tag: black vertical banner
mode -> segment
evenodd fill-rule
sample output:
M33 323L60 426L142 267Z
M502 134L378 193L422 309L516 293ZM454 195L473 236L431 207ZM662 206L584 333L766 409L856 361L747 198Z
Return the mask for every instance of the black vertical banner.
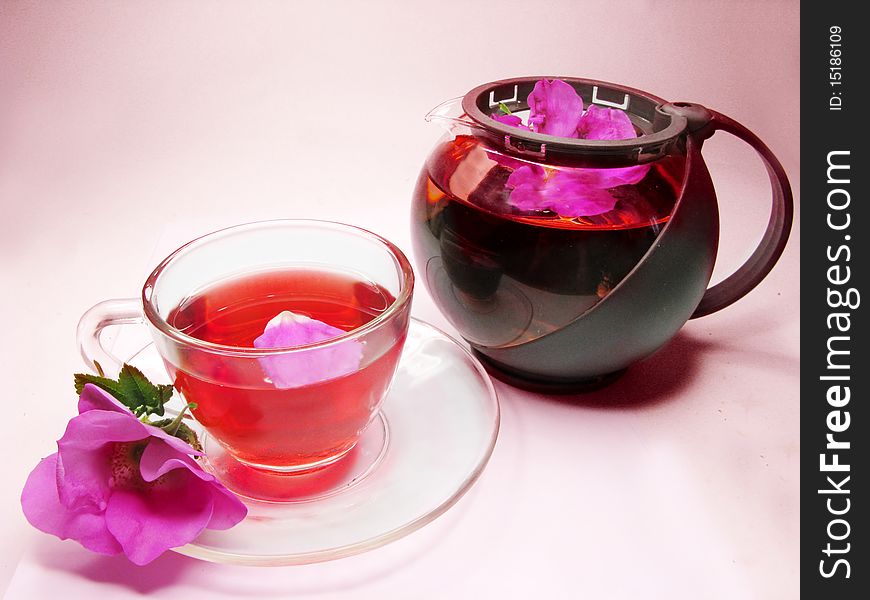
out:
M867 446L870 442L867 411L870 356L865 302L870 302L866 284L870 261L867 241L870 236L868 137L867 99L864 82L870 61L870 35L858 10L862 3L832 2L803 2L801 8L801 192L800 196L801 282L801 587L804 598L863 599L870 589L870 534L867 530L868 494Z

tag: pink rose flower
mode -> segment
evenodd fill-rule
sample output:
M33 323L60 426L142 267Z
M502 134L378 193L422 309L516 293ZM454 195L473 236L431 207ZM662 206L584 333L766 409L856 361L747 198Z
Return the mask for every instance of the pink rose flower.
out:
M79 415L69 421L65 434L57 443L59 451L42 460L29 476L21 496L22 508L27 519L34 527L63 539L73 539L89 550L108 555L123 553L135 564L145 565L170 548L181 546L193 540L205 529L228 529L242 520L248 511L243 503L191 458L201 454L188 444L157 427L143 423L126 407L98 387L87 383L78 399Z

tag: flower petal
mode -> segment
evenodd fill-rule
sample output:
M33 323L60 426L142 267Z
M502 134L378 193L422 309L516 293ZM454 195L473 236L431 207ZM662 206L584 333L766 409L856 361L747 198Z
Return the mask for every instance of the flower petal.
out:
M546 174L543 168L538 165L524 165L515 169L507 179L506 186L512 188L517 188L525 185L538 186L543 184Z
M74 539L87 549L103 554L112 555L121 553L121 546L108 530L102 512L93 512L81 509L77 510L70 510L60 502L56 482L57 454L53 454L40 462L28 477L21 495L22 508L26 518L37 529L64 539Z
M113 443L135 441L149 437L146 426L137 420L129 410L126 414L101 410L90 410L70 420L64 435L58 442L58 463L56 484L60 501L69 509L86 509L104 511L110 491L111 468L110 459Z
M173 469L186 468L199 478L205 481L214 481L214 476L204 471L200 465L185 453L181 452L161 439L151 439L147 444L140 458L140 473L144 481L152 482Z
M511 114L492 113L491 116L492 119L504 124L515 127L521 128L525 128L522 120L519 116Z
M597 169L603 173L600 173L602 187L612 188L622 185L633 185L638 183L646 176L651 166L647 164L628 167L604 169Z
M80 450L94 450L110 442L126 442L139 440L149 437L151 431L130 412L122 413L101 410L90 410L75 417L69 421L63 437L57 442L62 453L67 449L74 448Z
M614 172L624 169L581 169L559 170L547 175L542 169L525 166L514 171L509 178L506 185L513 188L508 199L509 203L520 210L529 211L551 210L564 217L574 217L591 216L608 212L614 208L617 200L607 190L615 186L620 174Z
M507 180L506 187L511 189L508 199L509 204L522 211L535 211L550 210L568 218L598 215L613 210L617 200L608 190L619 185L635 184L644 178L649 169L649 164L622 168L584 168L559 170L547 175L543 168L527 165L516 169Z
M592 104L583 116L578 126L579 137L594 140L615 140L636 138L637 134L628 116L624 111Z
M629 167L607 168L584 168L568 169L561 171L559 176L567 178L576 183L581 183L589 188L607 189L623 185L632 185L641 181L650 169L650 165L638 165Z
M165 475L159 482L151 484L145 489L115 489L109 500L105 515L107 528L118 541L127 557L136 564L143 565L152 561L168 549L185 545L197 537L211 520L214 503L208 483L202 481L185 469L177 469Z
M107 444L105 448L93 451L68 453L66 462L63 454L58 453L57 466L55 477L55 486L60 500L65 507L71 510L88 510L98 512L102 512L105 508L111 489L110 482L112 474L110 461L111 447Z
M184 454L180 454L168 445L159 440L151 440L142 455L140 465L142 477L145 481L151 482L175 469L186 469L196 477L211 485L209 491L214 501L213 513L207 527L211 529L228 529L244 519L247 513L247 508L241 500L224 487L213 475L204 471L200 465Z
M514 170L508 178L505 186L511 190L508 200L509 204L522 211L547 210L545 204L546 200L543 195L546 174L543 168L537 165L523 165Z
M563 172L559 171L551 178L545 194L547 206L561 216L570 217L593 216L611 211L615 206L617 200L604 188L588 184L579 178L573 177L571 172Z
M223 530L231 528L240 522L246 517L248 510L244 503L234 494L216 481L212 485L212 495L214 504L212 516L207 526L208 529L217 530Z
M304 315L285 310L274 317L267 324L263 334L254 340L254 347L259 348L287 348L325 341L343 335L347 332L323 322Z
M83 388L79 397L78 410L80 414L93 410L100 410L133 414L130 410L119 401L108 393L97 386L93 384L87 383Z
M578 137L577 128L583 113L583 101L572 86L558 79L551 81L545 79L537 82L533 90L528 96L527 101L530 109L529 124L533 131L540 133L562 137L574 138Z
M261 366L276 387L284 389L302 386L339 377L358 370L363 352L363 344L356 340L347 340L327 347L304 350L299 350L257 358ZM325 341L346 334L347 332L323 322L289 311L284 311L268 322L263 334L254 340L254 347L259 348L287 348Z
M162 429L154 426L146 425L146 429L150 432L151 437L159 439L165 442L180 454L198 456L202 456L203 452L198 451L189 444L183 440L170 434Z

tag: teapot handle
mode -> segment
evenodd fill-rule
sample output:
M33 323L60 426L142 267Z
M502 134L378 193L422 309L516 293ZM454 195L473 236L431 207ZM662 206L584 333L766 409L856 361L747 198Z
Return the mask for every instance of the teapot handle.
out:
M789 235L793 218L793 199L789 181L781 164L766 145L752 132L734 120L713 110L707 109L713 117L701 133L705 138L718 130L724 131L738 137L754 148L764 162L770 180L772 191L772 209L767 228L758 246L744 264L728 277L707 290L690 318L698 318L715 312L737 301L759 284L770 271L782 253Z

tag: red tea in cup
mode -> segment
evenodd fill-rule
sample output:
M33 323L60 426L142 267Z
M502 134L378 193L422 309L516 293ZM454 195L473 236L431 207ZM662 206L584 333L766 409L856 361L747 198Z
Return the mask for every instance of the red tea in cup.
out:
M393 376L404 340L404 335L385 348L376 350L353 339L336 344L357 345L361 353L359 367L349 372L343 367L330 375L330 354L323 352L315 356L287 360L280 366L289 371L314 366L326 374L326 379L309 378L283 385L272 380L268 368L234 370L221 360L210 360L203 366L187 369L183 361L178 365L167 364L177 387L187 401L198 404L193 416L238 459L249 464L289 468L334 460L348 452L370 421ZM272 270L240 276L215 284L190 297L170 312L166 322L185 334L210 343L252 349L272 319L286 310L329 325L343 332L353 332L385 312L396 300L384 287L340 271L297 268Z

